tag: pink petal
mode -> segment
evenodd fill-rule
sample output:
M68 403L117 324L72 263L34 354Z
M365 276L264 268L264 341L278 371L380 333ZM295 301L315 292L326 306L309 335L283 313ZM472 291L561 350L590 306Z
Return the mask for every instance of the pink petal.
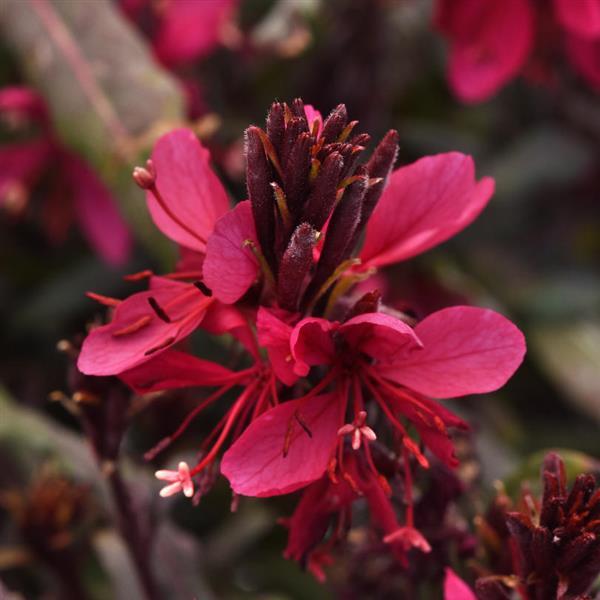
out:
M463 229L473 221L484 208L494 191L494 181L488 176L476 182L472 157L456 152L422 158L413 164L395 170L368 224L364 246L361 252L361 260L368 266L382 266L405 260L438 245Z
M15 185L22 186L27 190L35 184L48 164L52 147L51 143L44 138L29 142L10 144L0 148L0 163L2 167L0 171L0 205L2 204L9 192L11 187Z
M162 390L193 386L214 386L223 384L231 380L236 373L216 363L198 358L189 354L171 349L164 352L157 357L124 372L120 374L119 378L132 388L136 393L141 394Z
M299 399L285 402L263 414L249 426L243 434L225 454L221 464L221 471L229 480L233 490L238 494L261 497L285 494L298 489L316 480L325 472L337 441L337 432L344 403L338 394L331 393L305 399ZM283 453L286 437L291 428L289 451L285 457ZM312 437L308 435L296 418L296 414L309 429Z
M330 364L335 360L335 350L331 334L337 329L338 324L325 319L309 317L300 321L293 329L290 340L291 351L295 362L294 371L299 375L304 376L308 374L310 366Z
M204 252L207 240L213 229L217 219L229 210L229 202L226 192L210 165L210 155L190 129L176 129L164 135L156 142L152 154L152 158L156 172L156 185L168 209L176 217L176 221L163 210L150 191L146 193L147 205L156 226L166 235L176 242L193 250ZM194 233L187 231L186 226Z
M48 118L46 106L42 97L32 89L24 86L8 86L0 89L0 112L17 112L29 119L35 121L45 124Z
M255 320L253 314L246 315L236 307L225 304L215 299L210 306L204 319L201 325L202 329L214 335L230 334L242 344L255 359L259 359L259 353L254 332L249 324Z
M319 122L317 129L317 138L320 134L322 129L323 119L321 113L317 110L310 104L305 104L305 113L309 126L310 131L312 132L315 120Z
M398 319L389 315L381 313L366 313L353 318L343 324L340 328L349 351L365 353L381 361L390 362L394 361L398 355L403 356L412 349L421 347L421 342L411 327Z
M212 299L205 297L194 285L180 283L134 294L119 304L115 310L113 319L109 324L93 329L84 341L77 365L81 371L90 375L116 375L152 359L172 345L189 335L201 322ZM151 308L148 300L150 296L154 298L170 317L171 322L167 323L158 317ZM119 335L120 331L141 320L149 320L148 324L131 333Z
M600 39L596 40L590 40L568 34L566 41L566 52L573 66L579 73L595 91L600 92Z
M220 218L216 223L213 234L209 238L206 250L206 256L203 267L204 282L212 291L214 296L226 304L232 304L242 297L254 282L259 273L258 262L251 250L245 244L245 240L251 240L258 247L257 237L249 201L243 201Z
M192 60L201 58L209 53L219 44L221 29L230 16L238 1L235 0L173 0L165 5L159 29L154 40L155 50L161 61L170 66L176 66Z
M506 2L495 0L442 0L437 3L436 25L450 40L450 53L447 74L450 86L458 98L464 102L481 102L492 96L504 85L519 74L529 55L534 40L534 14L529 0L513 0Z
M62 157L64 172L72 190L75 212L83 234L93 248L104 261L111 265L121 265L129 259L132 250L133 240L128 226L118 210L115 200L107 188L90 167L76 156L65 152Z
M599 38L600 34L600 0L554 0L554 6L557 20L567 31L576 36L589 39Z
M445 571L444 592L444 600L477 600L476 596L465 582L460 578L456 574L453 570L447 567Z
M404 358L399 357L393 366L380 366L380 372L387 377L425 395L437 398L447 398L494 391L504 385L522 362L526 349L523 335L518 328L503 316L491 310L463 306L444 309L430 315L415 327L415 332L424 347L408 353Z
M277 377L285 384L289 386L293 385L297 381L298 376L294 371L295 362L292 357L290 343L290 338L292 331L292 327L277 317L271 310L262 307L258 309L257 322L257 332L259 343L262 347L266 348L271 365Z

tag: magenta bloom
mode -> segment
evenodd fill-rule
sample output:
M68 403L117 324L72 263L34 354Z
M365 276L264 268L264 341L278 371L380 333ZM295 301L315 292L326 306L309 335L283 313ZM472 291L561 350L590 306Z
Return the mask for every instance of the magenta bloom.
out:
M15 86L0 89L0 116L36 127L40 134L33 138L0 146L0 205L13 212L22 212L32 191L43 176L48 176L51 180L50 190L44 199L43 218L43 227L51 241L58 243L63 241L70 226L75 220L83 235L97 254L108 264L116 265L124 263L128 258L131 250L132 240L127 224L122 217L110 192L88 165L79 157L62 146L54 135L43 99L29 88Z
M561 43L572 65L594 89L600 89L600 70L597 59L600 54L600 2L596 0L554 0L552 7L529 0L438 0L434 17L434 26L448 39L449 49L447 76L451 89L460 100L467 103L476 103L489 99L508 83L522 73L529 62L544 61L535 54L550 44Z
M275 496L306 488L297 510L288 522L290 536L286 556L306 563L319 578L330 559L327 544L319 545L334 517L345 532L354 500L366 498L375 531L404 565L411 550L429 552L429 543L413 525L413 468L427 468L433 456L452 467L457 465L449 430L468 426L436 400L494 391L503 385L521 363L525 350L523 335L509 320L491 310L460 306L440 310L417 323L384 306L376 289L353 296L352 290L360 281L363 291L378 268L410 258L447 240L474 220L494 192L491 178L476 180L472 159L457 152L428 157L393 171L399 134L389 131L366 162L360 162L370 136L355 132L357 121L350 121L342 104L326 118L297 99L291 105L274 103L267 117L266 132L253 125L246 130L247 198L229 210L227 195L209 165L208 153L189 131L178 130L161 137L146 168L136 168L134 178L146 191L149 210L157 226L182 248L182 261L174 272L160 278L147 271L133 277L149 279L150 289L121 301L92 294L95 299L115 308L111 322L93 330L83 344L78 367L89 375L117 374L138 393L193 386L216 387L190 414L178 429L147 454L150 459L183 433L192 419L235 387L241 390L203 444L197 465L159 473L169 484L162 495L183 491L198 497L211 485L214 464L222 454L221 469L237 495ZM252 366L238 372L182 351L180 343L198 328L234 337L248 353ZM393 473L382 466L382 456L393 456ZM404 508L398 512L392 499L401 490Z
M221 43L225 27L238 4L237 0L169 0L159 3L148 0L121 0L121 5L126 14L134 21L139 21L141 27L149 29L154 51L161 62L170 67L177 67L205 57Z

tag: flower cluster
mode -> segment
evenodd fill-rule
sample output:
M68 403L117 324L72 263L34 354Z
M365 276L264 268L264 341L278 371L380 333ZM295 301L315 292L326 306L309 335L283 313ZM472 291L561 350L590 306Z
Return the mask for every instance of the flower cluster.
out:
M365 162L363 158L369 140L340 104L326 119L299 99L290 104L273 103L264 130L253 125L246 130L246 167L248 198L230 209L227 194L209 165L209 155L190 131L176 130L159 139L146 166L136 168L134 178L146 191L148 208L156 225L182 248L176 271L160 277L147 270L131 277L149 280L149 289L122 300L89 294L114 310L110 323L93 329L84 342L78 364L82 372L93 375L117 375L138 393L194 386L216 387L188 416L178 429L146 455L152 458L185 430L193 418L234 389L241 390L201 446L200 461L192 467L182 462L177 471L160 471L156 476L170 483L162 495L183 491L186 496L203 494L212 481L216 460L236 495L266 497L305 489L294 515L287 521L290 536L285 555L304 563L320 578L330 550L349 528L353 503L363 497L370 509L373 528L403 565L411 548L429 552L430 544L416 527L413 506L413 469L429 467L432 456L449 466L457 465L449 430L468 426L436 400L496 390L515 372L526 350L522 333L503 316L486 309L460 305L434 312L419 322L385 306L376 288L360 294L352 292L359 281L364 287L377 269L412 257L448 239L475 219L493 193L492 179L475 180L472 158L455 152L428 157L394 171L399 134L388 131ZM198 328L234 337L245 349L251 365L237 371L187 353L181 342Z
M472 103L487 100L518 75L528 66L530 74L535 78L548 79L550 67L555 61L553 55L559 46L564 46L564 51L575 70L596 90L600 89L600 69L597 64L600 53L600 0L555 0L551 2L532 0L483 0L474 2L470 0L437 0L434 20L436 28L449 40L450 50L447 71L447 76L452 90L461 101Z

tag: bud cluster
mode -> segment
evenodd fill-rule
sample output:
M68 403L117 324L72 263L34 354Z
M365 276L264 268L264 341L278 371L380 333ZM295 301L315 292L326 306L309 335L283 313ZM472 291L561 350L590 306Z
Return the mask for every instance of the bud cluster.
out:
M342 104L335 108L322 124L318 118L310 124L303 101L297 98L290 104L276 102L272 104L266 120L266 131L252 125L246 131L247 185L257 234L265 264L272 273L279 306L292 311L312 305L328 291L351 255L372 212L383 191L385 182L396 160L398 135L394 129L388 132L366 164L358 165L371 136L354 132L358 121L348 121L346 107ZM314 251L326 226L326 234L317 263L313 263Z

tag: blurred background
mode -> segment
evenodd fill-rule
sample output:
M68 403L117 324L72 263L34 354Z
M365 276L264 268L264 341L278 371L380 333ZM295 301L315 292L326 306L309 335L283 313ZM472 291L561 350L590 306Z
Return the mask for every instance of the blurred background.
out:
M163 272L172 266L176 252L148 218L142 193L131 180L132 167L145 162L158 135L182 123L193 128L211 152L215 167L235 202L244 199L243 130L251 123L262 124L270 102L300 97L326 114L341 101L375 140L392 127L400 130L400 165L425 155L454 150L473 154L478 174L496 178L496 194L480 219L453 240L384 274L387 303L424 314L443 306L468 303L491 307L509 316L525 333L529 351L524 364L503 391L451 404L473 426L456 441L463 461L458 473L468 489L461 501L461 527L467 530L493 494L495 480L504 480L509 494L519 480L537 481L540 457L546 448L560 448L572 470L596 469L600 439L600 94L563 54L560 35L543 37L520 73L482 102L463 104L447 82L448 41L433 23L434 2L421 0L0 0L0 528L0 598L145 598L134 563L120 535L114 506L121 484L129 488L134 511L152 499L153 511L139 510L155 525L153 570L169 598L227 599L438 598L439 587L410 596L400 574L382 557L359 563L361 538L357 529L323 585L282 556L287 532L276 520L291 513L295 499L244 500L232 514L228 487L221 479L196 508L182 499L158 502L152 466L143 461L143 453L171 430L194 404L194 398L172 394L145 407L143 399L128 400L121 450L97 448L89 424L93 402L73 397L72 346L104 312L83 294L88 290L120 298L140 288L122 276L148 268ZM157 465L193 451L193 431ZM210 424L199 423L195 431L201 436ZM547 6L537 18L549 21ZM110 388L117 403L123 391ZM119 476L113 475L118 454Z

